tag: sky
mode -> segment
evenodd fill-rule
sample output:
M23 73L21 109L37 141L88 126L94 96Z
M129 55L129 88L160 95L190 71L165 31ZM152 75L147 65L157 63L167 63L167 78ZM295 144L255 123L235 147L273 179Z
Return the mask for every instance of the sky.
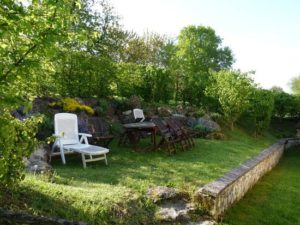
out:
M251 71L255 71L254 80L264 88L270 88L273 86L281 86L285 91L290 92L289 83L292 77L298 76L300 72L300 0L110 0L111 4L115 7L115 11L121 18L120 22L124 28L142 34L147 31L154 32L176 38L183 27L190 25L202 25L212 27L223 40L223 45L229 47L233 52L236 61L233 66L234 69L239 69L244 72Z

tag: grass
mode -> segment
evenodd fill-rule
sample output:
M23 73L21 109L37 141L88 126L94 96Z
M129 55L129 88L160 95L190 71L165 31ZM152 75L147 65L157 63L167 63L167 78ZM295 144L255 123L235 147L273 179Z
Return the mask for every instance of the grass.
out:
M300 206L300 148L296 149L291 149L285 153L283 158L274 170L262 178L262 179L251 191L247 193L243 200L237 203L227 214L224 219L225 224L236 225L279 225L283 224L288 225L295 225L300 224L300 214L299 216Z
M226 140L211 140L197 139L195 148L189 151L179 152L174 156L168 156L165 151L151 152L133 152L130 148L118 147L114 141L110 147L108 167L99 161L88 165L87 169L82 168L81 158L77 155L67 156L67 165L62 165L59 157L52 163L56 173L50 180L45 176L38 176L28 175L18 188L9 201L7 207L22 209L34 214L56 216L68 219L73 219L87 222L91 224L139 224L144 223L148 224L155 223L155 206L143 196L149 186L160 185L175 187L186 192L192 193L198 187L212 181L256 154L276 140L270 136L258 138L251 137L239 129L226 133Z
M175 156L168 156L165 151L143 153L130 151L130 148L118 148L115 142L110 146L111 151L109 155L109 165L107 168L104 164L98 163L90 164L86 170L82 169L81 161L80 157L76 156L68 159L68 166L63 166L59 160L55 160L54 167L61 181L76 186L83 182L97 184L118 185L125 186L139 192L144 192L150 185L162 185L171 186L183 189L194 187L207 183L220 176L232 168L238 165L255 154L263 148L271 144L273 139L264 139L266 138L255 139L246 135L241 130L228 133L228 140L218 141L220 140L212 140L196 139L196 146L193 150L184 152L179 151Z

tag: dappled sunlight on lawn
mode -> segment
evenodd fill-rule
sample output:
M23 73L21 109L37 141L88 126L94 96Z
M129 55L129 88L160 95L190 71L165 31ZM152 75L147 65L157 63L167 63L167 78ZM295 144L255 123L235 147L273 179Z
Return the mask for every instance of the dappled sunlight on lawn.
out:
M143 195L150 186L164 186L175 187L182 191L192 194L199 187L219 177L272 143L274 139L256 139L238 130L227 133L227 140L214 140L196 139L196 145L193 149L186 151L178 151L174 156L169 156L166 151L144 152L135 152L129 147L118 147L116 141L111 144L108 159L109 165L107 166L101 161L88 164L87 168L83 169L80 155L67 155L67 165L62 165L59 157L52 159L54 174L51 179L46 175L27 175L25 180L21 182L19 191L16 197L17 204L35 214L61 216L67 219L79 219L84 218L92 224L101 221L109 221L113 223L115 218L120 218L120 213L132 211L123 215L137 215L124 220L153 220L155 208ZM25 201L21 201L27 193L34 193ZM30 204L30 209L26 206Z
M100 184L108 184L126 186L143 192L149 185L164 185L182 188L189 186L192 190L198 186L210 182L251 157L264 148L271 144L271 141L263 141L248 136L237 130L228 134L234 139L226 140L212 140L196 139L196 145L193 149L186 151L179 151L173 156L168 156L165 151L147 152L133 152L130 147L118 147L115 142L110 146L109 165L105 166L102 162L93 163L88 165L87 169L83 169L81 163L81 159L79 155L67 156L67 165L62 165L59 158L54 160L54 168L58 177L63 180L72 185L81 185L82 182Z

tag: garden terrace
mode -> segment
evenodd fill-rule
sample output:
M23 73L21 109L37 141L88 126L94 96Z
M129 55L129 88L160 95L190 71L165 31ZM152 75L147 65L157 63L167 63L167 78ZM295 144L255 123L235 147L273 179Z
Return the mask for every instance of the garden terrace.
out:
M150 223L155 222L155 205L143 196L151 186L167 186L177 188L188 195L193 193L197 188L219 177L242 162L256 154L262 149L270 145L275 140L271 138L260 138L256 139L239 130L226 132L226 140L214 140L196 139L196 146L188 151L180 151L174 156L168 156L165 151L140 153L126 147L118 147L115 140L110 146L109 165L107 166L100 162L90 164L86 169L82 169L81 160L78 155L67 156L67 165L62 165L59 157L53 160L53 165L55 172L52 178L28 175L12 197L10 207L27 211L31 213L58 217L87 222L93 224L134 224L143 222Z
M260 48L256 41L252 43L254 48L246 46L250 53L262 52L263 60L256 60L257 66L267 66L272 67L263 69L254 66L252 71L246 72L232 64L241 60L234 57L240 55L229 47L212 27L201 25L184 25L175 37L151 32L147 32L143 35L125 29L119 16L109 0L58 0L28 1L1 1L0 8L0 155L0 208L0 225L3 209L9 212L23 210L29 214L81 221L91 224L157 224L160 218L157 214L165 203L154 203L146 194L162 185L162 190L174 190L183 202L177 209L188 209L199 216L205 213L204 207L199 207L192 198L195 191L230 171L279 139L292 137L295 133L294 126L300 119L300 76L293 78L290 83L293 93L287 93L280 87L275 86L268 90L255 81L254 70L282 73L280 84L288 83L287 78L292 65L281 69L275 68L284 64L273 62L272 57L263 57L271 48ZM150 126L152 134L159 132L169 151L153 151L135 152L132 147L118 147L119 136L128 137L134 146L145 148L150 139L144 139L139 142L141 128L126 128L121 124L132 123L131 113L132 109L142 109L146 117L157 116L161 118L176 116L188 118L188 129L178 122L166 120L168 127ZM84 156L93 154L100 156L108 153L108 166L101 162L91 162L86 170L82 168L81 157L77 155L66 156L67 164L63 166L59 157L52 160L53 171L37 174L52 167L46 163L47 154L38 165L32 158L47 148L46 142L55 140L62 149L71 148ZM53 130L53 116L62 112L76 114L71 130L75 131L69 146L64 146L69 132ZM90 143L101 146L108 146L109 150L79 144L77 126L80 133L93 133ZM216 15L215 10L221 9L219 14L228 13L225 6L230 10L241 6L236 2L235 6L214 4L207 16ZM288 51L275 56L282 56L281 61L295 64L295 60L286 60L292 48L278 47ZM169 1L168 10L159 10L165 19L176 5L176 1ZM142 20L147 13L139 13L138 7L144 4L134 4L137 21ZM253 40L265 41L261 36L264 26ZM286 130L286 120L293 124L292 132ZM224 16L211 17L222 23ZM236 41L236 37L225 36L227 40ZM156 140L153 134L152 145L156 149ZM249 18L241 17L253 22L252 12ZM259 21L258 25L267 26L264 22ZM184 2L187 7L198 8ZM194 144L191 134L197 137ZM272 82L281 77L276 75ZM291 12L298 7L290 7ZM280 32L283 36L289 32ZM186 7L179 7L183 12Z

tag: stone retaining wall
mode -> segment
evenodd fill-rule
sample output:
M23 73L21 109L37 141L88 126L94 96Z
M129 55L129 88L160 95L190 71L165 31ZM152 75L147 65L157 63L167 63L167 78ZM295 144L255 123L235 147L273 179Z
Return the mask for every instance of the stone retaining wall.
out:
M195 196L195 200L201 204L208 212L214 219L219 219L230 206L234 203L242 198L253 185L255 185L260 178L269 171L276 166L283 154L284 150L300 144L300 139L292 138L288 139L281 140L270 147L266 149L261 152L256 156L249 160L248 160L238 167L229 172L222 177L198 189Z

